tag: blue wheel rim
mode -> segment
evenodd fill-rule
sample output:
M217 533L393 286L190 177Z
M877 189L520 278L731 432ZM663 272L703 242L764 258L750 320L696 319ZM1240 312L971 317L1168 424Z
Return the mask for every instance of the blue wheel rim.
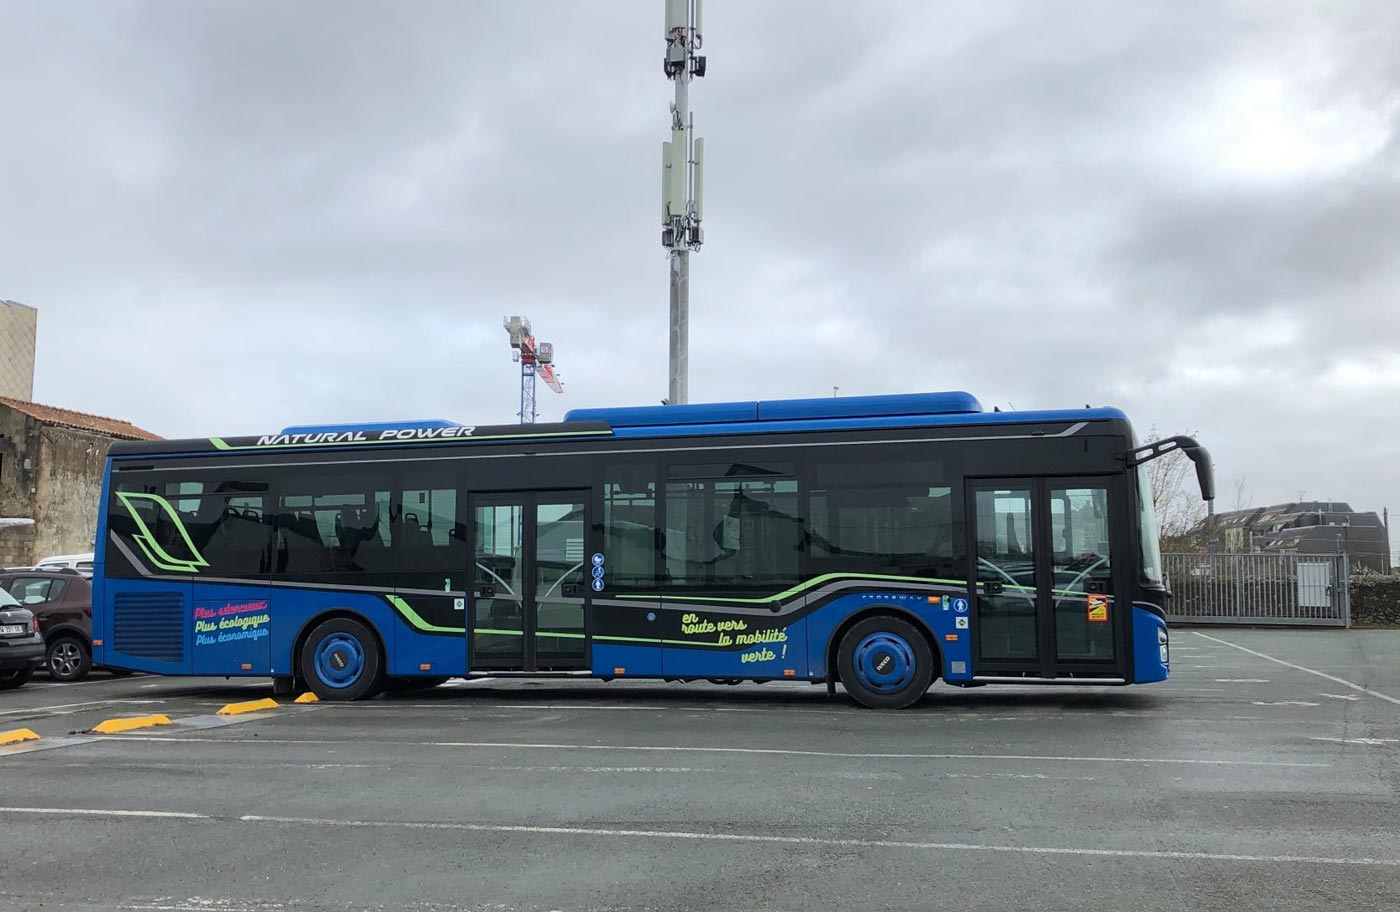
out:
M336 632L323 639L317 646L314 656L314 668L319 679L329 687L339 689L349 687L359 680L365 669L365 650L359 639L348 633Z
M914 680L917 662L913 649L905 639L889 632L882 631L869 634L857 644L853 658L856 677L863 686L878 693L896 693L908 687Z

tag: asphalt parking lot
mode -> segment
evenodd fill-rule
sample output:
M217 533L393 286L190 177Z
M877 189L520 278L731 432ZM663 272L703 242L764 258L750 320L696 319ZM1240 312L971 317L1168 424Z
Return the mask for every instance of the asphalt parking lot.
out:
M935 688L918 708L874 713L807 685L722 686L503 680L455 682L431 692L358 704L316 704L222 719L213 715L223 704L271 695L269 682L95 676L78 685L35 684L0 696L0 731L27 726L43 740L0 750L0 909L109 909L219 912L641 910L1400 909L1400 631L1211 630L1174 632L1173 681L1141 689ZM112 736L77 735L103 719L159 712L178 725Z

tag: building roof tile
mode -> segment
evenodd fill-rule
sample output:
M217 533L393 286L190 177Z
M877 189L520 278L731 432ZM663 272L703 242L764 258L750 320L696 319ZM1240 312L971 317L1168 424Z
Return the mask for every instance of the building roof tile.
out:
M77 429L124 440L161 440L160 436L128 422L106 417L7 397L0 396L0 405L6 406L29 416L45 424Z

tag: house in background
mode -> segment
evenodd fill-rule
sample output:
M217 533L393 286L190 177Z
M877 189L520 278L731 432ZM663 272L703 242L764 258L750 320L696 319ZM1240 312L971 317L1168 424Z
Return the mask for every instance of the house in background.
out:
M156 440L159 436L124 421L0 396L0 566L30 566L47 555L92 552L105 456L112 440Z
M1387 525L1376 512L1355 512L1347 502L1293 502L1292 503L1228 512L1205 518L1190 535L1200 546L1219 552L1271 552L1313 554L1348 553L1352 569L1388 573L1392 570Z

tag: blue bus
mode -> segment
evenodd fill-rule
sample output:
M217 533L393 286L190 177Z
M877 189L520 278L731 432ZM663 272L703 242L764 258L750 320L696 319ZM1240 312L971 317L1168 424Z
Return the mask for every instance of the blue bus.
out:
M282 693L304 686L324 700L353 700L467 676L552 675L724 682L798 680L844 689L863 706L898 708L914 704L939 677L950 685L1017 684L1121 685L1162 681L1169 675L1167 600L1143 464L1176 449L1194 460L1204 497L1213 497L1209 456L1193 439L1180 437L1139 446L1125 414L1114 409L988 412L967 392L575 410L561 423L480 427L437 421L291 428L265 436L115 443L109 452L99 515L93 597L94 661L101 666L171 675L271 676Z

